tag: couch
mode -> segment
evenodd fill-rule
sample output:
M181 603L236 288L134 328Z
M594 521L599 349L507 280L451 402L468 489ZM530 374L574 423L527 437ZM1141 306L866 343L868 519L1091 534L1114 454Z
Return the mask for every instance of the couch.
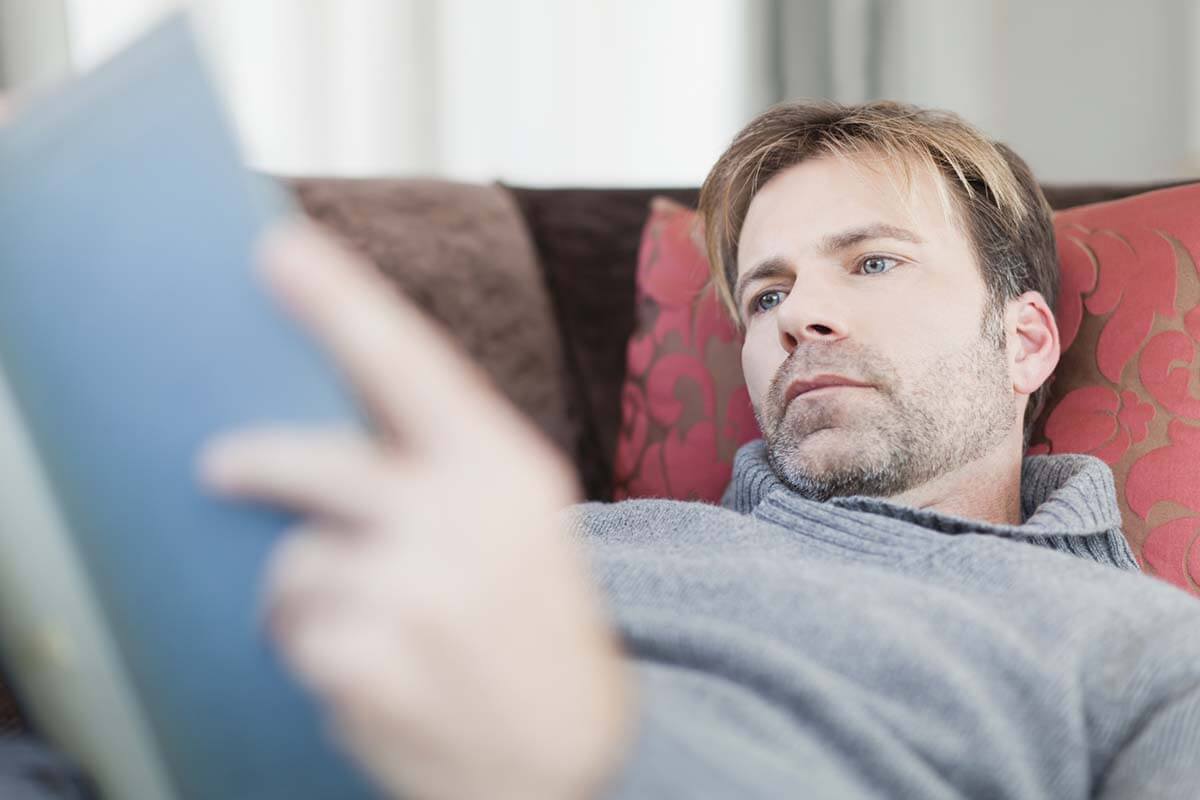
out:
M395 284L442 324L468 355L481 363L500 391L522 410L575 463L587 499L606 500L613 496L613 457L618 435L627 340L635 325L635 265L640 236L652 196L663 195L692 206L698 197L696 189L542 189L512 186L467 184L429 179L345 179L299 178L288 181L305 211L368 255ZM1052 207L1062 208L1144 192L1162 185L1089 185L1044 187ZM0 733L25 727L9 693L0 683Z

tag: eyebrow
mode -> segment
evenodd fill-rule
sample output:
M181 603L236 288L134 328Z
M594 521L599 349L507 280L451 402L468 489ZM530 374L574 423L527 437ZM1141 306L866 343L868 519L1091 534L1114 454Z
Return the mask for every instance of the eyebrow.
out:
M819 250L823 255L834 254L869 240L884 239L891 239L905 241L914 244L922 244L923 240L915 233L907 229L883 223L874 223L826 236L823 240Z
M818 252L823 255L833 255L867 241L882 239L892 239L921 245L925 241L911 230L883 223L873 223L828 235L822 239ZM738 308L742 306L743 296L748 286L757 281L783 277L791 273L790 266L784 258L776 256L765 259L754 266L737 280L734 295Z

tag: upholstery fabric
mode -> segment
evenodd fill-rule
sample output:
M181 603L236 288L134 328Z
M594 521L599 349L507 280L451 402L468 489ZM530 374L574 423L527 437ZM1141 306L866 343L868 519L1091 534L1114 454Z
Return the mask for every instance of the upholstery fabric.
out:
M730 481L734 456L741 444L760 436L740 366L741 338L709 282L708 265L695 225L696 215L691 209L663 198L654 199L638 256L636 329L629 341L626 377L622 391L622 423L616 449L614 499L649 497L717 501Z
M1057 311L1064 353L1031 452L1084 452L1101 458L1113 468L1125 533L1145 570L1200 595L1200 379L1200 277L1194 257L1200 253L1200 183L1060 212L1055 221L1063 285Z
M374 179L296 179L290 184L305 212L367 255L391 282L437 320L494 382L501 392L538 425L547 437L574 459L577 455L576 431L567 418L564 364L558 328L530 238L510 194L497 187L432 180Z
M538 189L509 187L524 217L539 254L545 278L557 314L568 376L568 403L573 423L578 426L578 466L586 498L604 500L612 499L614 455L620 419L621 388L626 369L625 348L634 327L634 280L640 236L651 198L660 194L692 206L698 198L698 190L600 189Z

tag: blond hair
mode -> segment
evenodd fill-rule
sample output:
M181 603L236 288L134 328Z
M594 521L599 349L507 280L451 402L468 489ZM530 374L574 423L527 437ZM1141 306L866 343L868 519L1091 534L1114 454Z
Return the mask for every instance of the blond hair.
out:
M955 114L886 101L849 106L824 101L778 104L755 118L738 134L710 171L701 190L699 206L715 290L736 324L743 324L733 293L737 275L737 249L742 226L753 197L774 175L807 159L836 155L854 162L873 154L899 167L911 187L912 170L927 170L943 179L938 181L942 204L971 240L988 292L992 313L1027 290L1039 291L1052 309L1058 293L1059 274L1050 207L1025 162L1005 145L992 141ZM1044 404L1048 383L1031 395L1025 418L1026 437Z

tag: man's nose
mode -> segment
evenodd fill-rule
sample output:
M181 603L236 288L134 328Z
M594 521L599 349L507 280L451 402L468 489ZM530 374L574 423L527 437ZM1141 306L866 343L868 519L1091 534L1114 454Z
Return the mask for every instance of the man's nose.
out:
M780 305L775 316L782 346L789 354L802 343L833 343L849 336L848 315L844 306L828 287L809 286L802 292L795 288Z

